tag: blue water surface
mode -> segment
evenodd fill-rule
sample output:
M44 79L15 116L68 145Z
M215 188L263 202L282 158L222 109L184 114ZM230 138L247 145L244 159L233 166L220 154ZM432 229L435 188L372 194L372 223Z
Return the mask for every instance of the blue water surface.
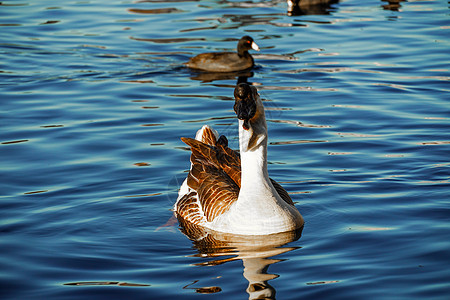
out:
M443 0L375 1L341 0L322 5L302 5L300 9L289 12L285 1L194 1L133 1L5 0L0 3L0 299L253 299L263 296L272 299L448 299L450 295L450 84L450 24L448 2ZM257 87L265 104L269 130L269 174L287 189L306 221L301 237L268 237L263 248L256 239L214 248L191 241L180 231L170 211L189 166L189 151L179 138L192 136L205 123L227 136L232 148L238 148L237 123L233 109L233 90L237 80L245 80ZM252 51L257 65L250 73L212 75L190 70L182 64L201 52L233 50L242 35L251 35L261 48L261 52Z

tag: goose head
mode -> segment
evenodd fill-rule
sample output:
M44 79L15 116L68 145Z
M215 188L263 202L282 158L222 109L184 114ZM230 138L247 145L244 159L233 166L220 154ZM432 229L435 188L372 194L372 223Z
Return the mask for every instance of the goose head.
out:
M234 93L235 101L234 110L239 120L239 127L241 151L249 151L260 145L267 138L267 127L264 114L264 108L256 88L246 83L241 83L236 86Z

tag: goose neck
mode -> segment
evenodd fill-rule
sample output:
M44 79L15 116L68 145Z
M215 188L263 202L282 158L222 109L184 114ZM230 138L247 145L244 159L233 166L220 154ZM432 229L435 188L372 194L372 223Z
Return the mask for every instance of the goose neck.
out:
M268 181L269 180L267 164L267 132L265 128L259 132L252 128L249 130L244 130L240 125L240 144L241 166L241 176L242 188L245 188L246 186Z

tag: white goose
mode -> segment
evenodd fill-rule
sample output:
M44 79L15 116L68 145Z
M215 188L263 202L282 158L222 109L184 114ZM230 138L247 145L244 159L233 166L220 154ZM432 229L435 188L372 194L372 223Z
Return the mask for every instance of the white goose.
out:
M234 109L239 120L239 136L240 154L227 147L228 141L223 135L219 137L216 131L206 125L197 132L196 139L186 138L181 138L183 142L190 146L192 151L190 172L180 188L179 195L174 207L177 218L181 218L184 223L190 223L221 232L246 235L264 235L300 229L304 223L303 219L287 192L276 182L269 178L267 166L267 127L263 105L256 88L245 83L237 84L234 92L235 100Z

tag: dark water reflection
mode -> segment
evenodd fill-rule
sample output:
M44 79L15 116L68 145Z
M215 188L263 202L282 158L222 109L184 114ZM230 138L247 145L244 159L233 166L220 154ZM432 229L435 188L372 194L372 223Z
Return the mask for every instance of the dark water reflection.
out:
M197 80L201 81L205 83L209 82L225 80L231 80L236 79L236 84L241 83L246 83L248 82L248 78L253 77L254 73L251 71L226 72L215 73L213 72L197 72L193 71L192 74L191 79L193 80Z

